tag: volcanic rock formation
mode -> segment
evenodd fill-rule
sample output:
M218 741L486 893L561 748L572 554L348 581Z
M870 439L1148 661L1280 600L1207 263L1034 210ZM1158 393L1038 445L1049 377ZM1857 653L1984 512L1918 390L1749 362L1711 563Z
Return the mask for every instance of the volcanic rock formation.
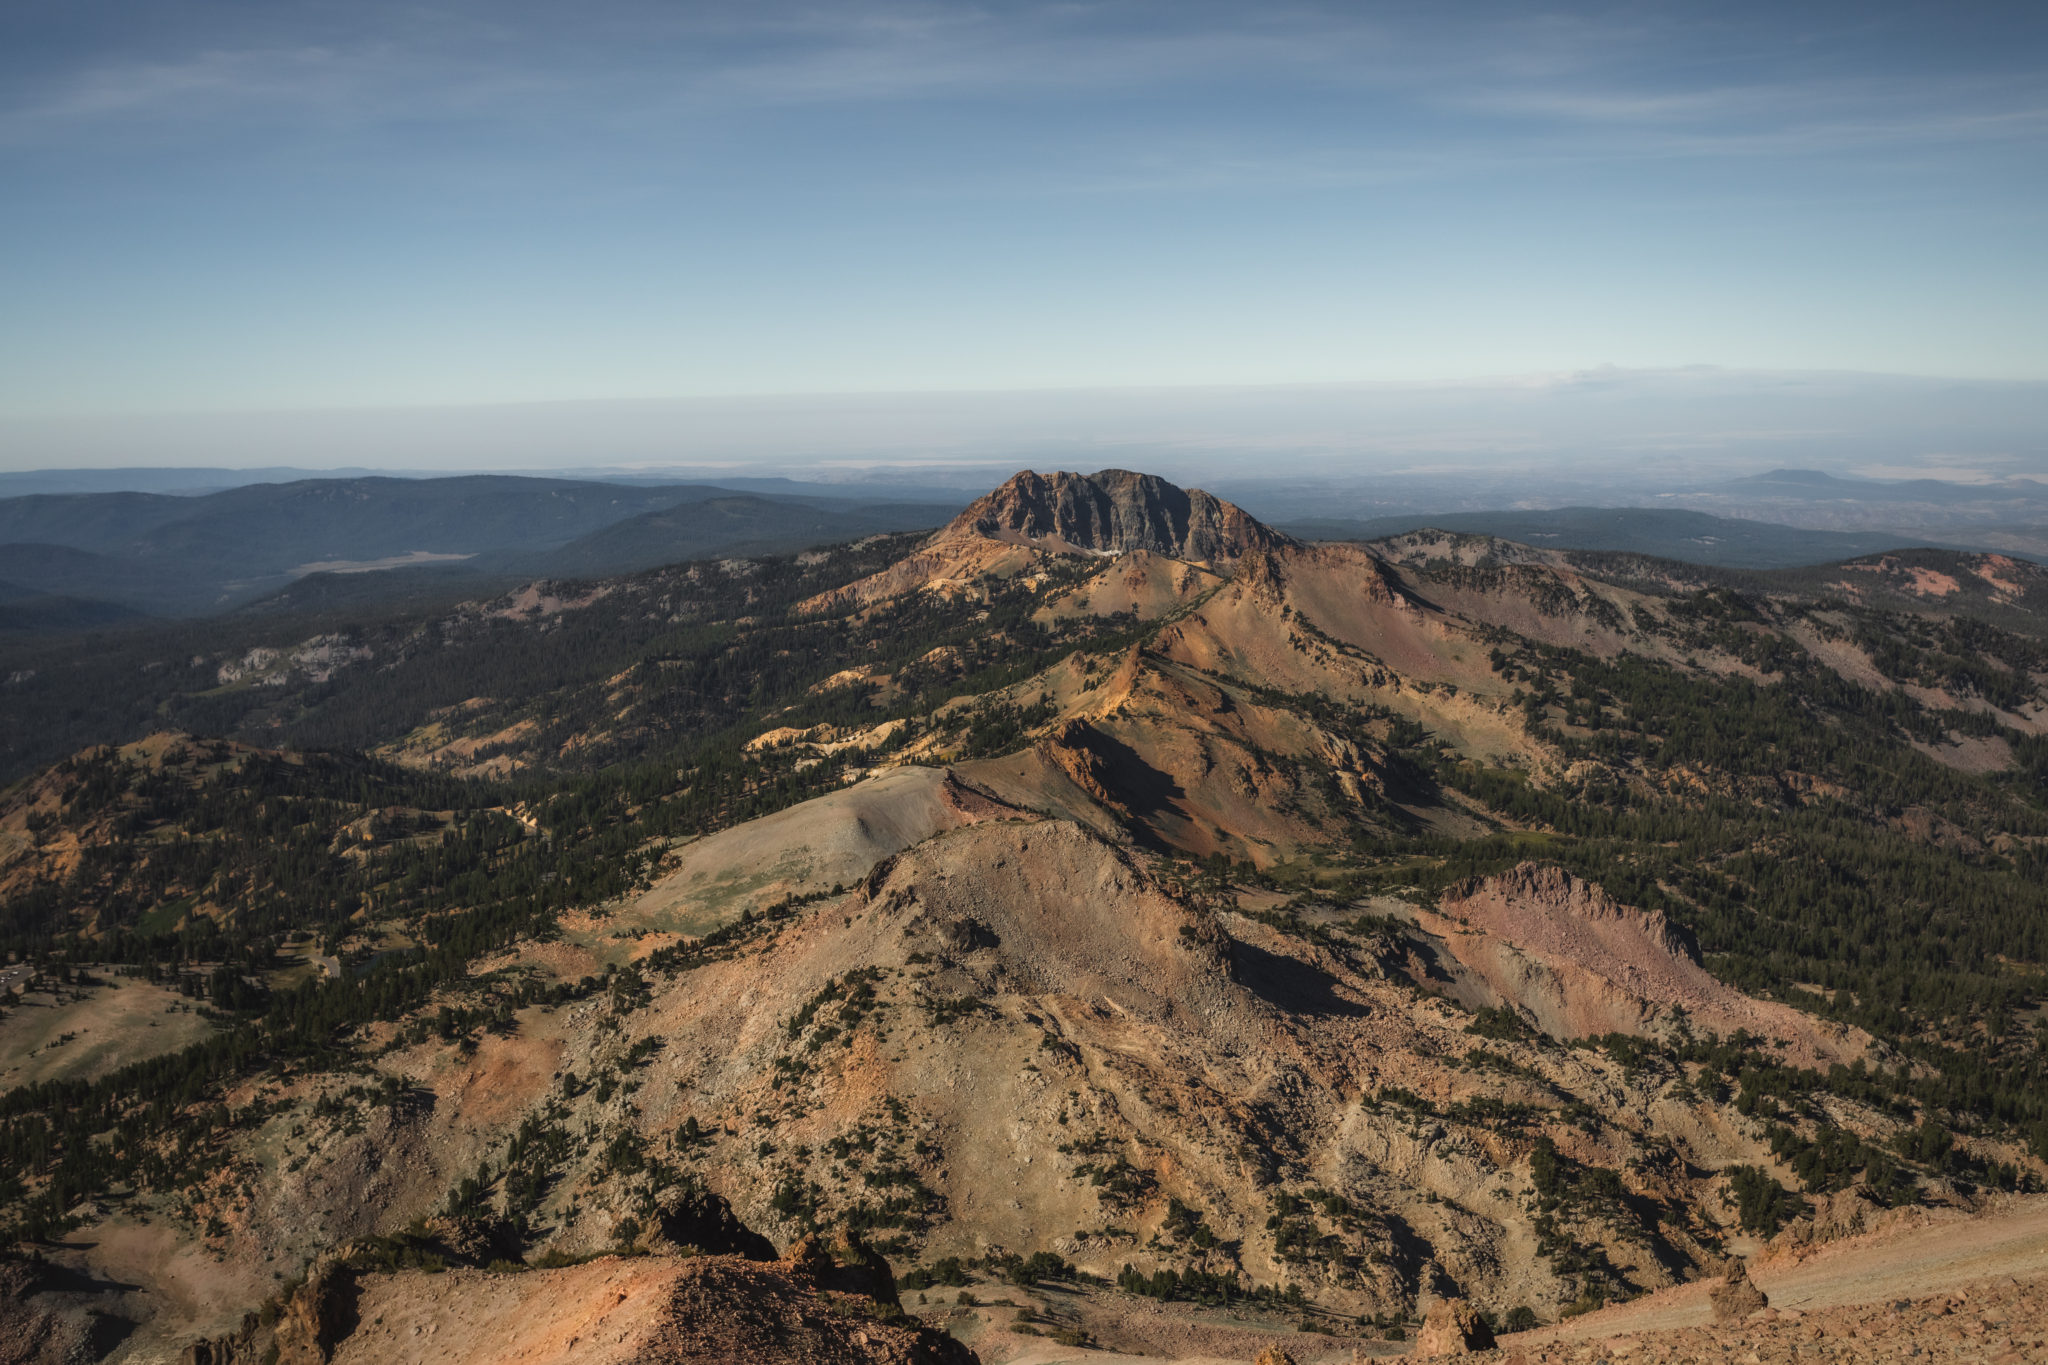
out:
M1768 1298L1750 1279L1745 1265L1739 1261L1732 1261L1725 1278L1709 1292L1715 1321L1719 1323L1740 1322L1751 1313L1770 1306Z
M1475 1307L1463 1298L1440 1301L1430 1309L1417 1336L1414 1354L1418 1357L1441 1357L1491 1349L1494 1344L1493 1334Z
M920 590L954 593L982 591L989 582L1012 580L1042 568L1048 555L1149 555L1177 562L1184 587L1201 579L1204 569L1228 571L1242 561L1297 544L1240 509L1201 490L1181 488L1155 476L1110 469L1095 474L1022 472L968 507L913 554L886 569L806 602L802 610L819 613L858 608Z
M968 507L939 534L942 538L970 533L1011 543L1051 543L1048 547L1104 554L1145 550L1196 563L1232 564L1248 553L1292 542L1229 503L1198 489L1183 489L1158 477L1113 469L1086 475L1061 471L1046 476L1026 470Z
M187 1365L238 1365L264 1359L286 1365L383 1365L520 1360L534 1363L668 1365L742 1360L777 1365L973 1365L977 1356L952 1338L902 1314L887 1261L852 1239L805 1238L780 1262L753 1254L765 1241L732 1220L722 1201L712 1199L701 1212L725 1241L738 1241L746 1254L607 1256L580 1265L536 1270L472 1269L373 1271L356 1268L351 1252L324 1262L279 1306L274 1327L253 1313L238 1334L194 1343L183 1353ZM15 1355L4 1360L72 1359L72 1355Z

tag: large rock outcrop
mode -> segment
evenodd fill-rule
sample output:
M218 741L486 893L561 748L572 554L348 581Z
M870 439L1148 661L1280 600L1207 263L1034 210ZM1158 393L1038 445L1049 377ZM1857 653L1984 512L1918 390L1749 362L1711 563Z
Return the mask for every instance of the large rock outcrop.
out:
M1441 1300L1429 1310L1418 1333L1413 1354L1418 1357L1453 1356L1492 1348L1495 1343L1492 1331L1476 1308L1464 1298Z
M775 1261L776 1253L770 1240L742 1224L723 1197L706 1190L693 1181L666 1188L655 1197L657 1214L656 1233L666 1246L689 1252L734 1256L753 1261Z
M236 1335L194 1343L184 1352L185 1365L239 1365L268 1359L284 1365L490 1365L514 1359L537 1365L674 1365L737 1361L782 1365L974 1365L977 1356L956 1341L902 1313L887 1262L855 1241L802 1241L785 1260L764 1261L740 1255L603 1257L584 1264L536 1270L362 1271L341 1260L325 1262L283 1303L273 1330L252 1314ZM727 1233L737 1228L743 1253L761 1243L716 1203L701 1207L702 1220ZM37 1362L72 1356L4 1356Z
M275 1333L278 1365L327 1365L339 1343L346 1339L359 1323L359 1273L343 1257L316 1263L302 1288L285 1301Z
M1732 1261L1723 1280L1715 1284L1710 1292L1714 1321L1723 1324L1740 1322L1751 1314L1769 1306L1768 1298L1749 1277L1745 1262Z
M1145 582L1109 591L1108 600L1127 593L1129 609L1181 599L1204 584L1203 570L1227 571L1283 552L1300 552L1298 544L1235 506L1201 490L1183 489L1155 476L1111 469L1093 474L1023 472L975 502L915 552L887 568L799 604L801 613L822 613L855 610L910 593L974 594L1041 569L1049 555L1153 555L1183 566L1205 566L1164 582L1150 582L1163 566L1145 565ZM1102 584L1096 584L1081 595L1092 602Z
M1156 476L1112 469L1091 474L1022 472L963 511L939 537L969 534L1015 543L1049 543L1049 548L1105 553L1145 550L1197 563L1233 564L1248 553L1288 543L1288 538L1267 527L1236 506L1198 489L1184 489Z
M515 1359L539 1365L690 1365L740 1361L779 1365L972 1365L977 1356L954 1339L901 1314L893 1304L849 1283L864 1277L815 1246L793 1260L763 1263L727 1256L606 1258L575 1267L504 1274L456 1269L435 1276L413 1271L363 1278L360 1325L332 1352L333 1365L485 1365Z

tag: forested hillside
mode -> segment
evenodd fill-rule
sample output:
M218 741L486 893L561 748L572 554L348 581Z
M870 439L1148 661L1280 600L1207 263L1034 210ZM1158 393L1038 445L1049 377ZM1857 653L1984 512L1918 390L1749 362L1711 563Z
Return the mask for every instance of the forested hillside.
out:
M0 577L37 594L84 598L160 617L204 616L272 595L311 573L355 575L358 595L376 594L387 573L431 571L473 593L499 576L615 574L708 555L763 554L936 525L950 512L950 505L747 493L704 484L643 485L511 476L369 477L251 484L193 496L141 493L69 493L0 498ZM16 614L13 629L69 627L62 618Z

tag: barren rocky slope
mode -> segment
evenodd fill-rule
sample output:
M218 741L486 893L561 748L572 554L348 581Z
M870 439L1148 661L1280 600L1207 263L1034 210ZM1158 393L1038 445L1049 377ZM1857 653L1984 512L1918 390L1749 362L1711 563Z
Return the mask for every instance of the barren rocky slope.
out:
M1530 1144L1553 1133L1565 1160L1611 1170L1657 1163L1677 1148L1704 1171L1646 1170L1634 1194L1664 1207L1659 1224L1593 1229L1636 1283L1659 1284L1700 1255L1686 1208L1706 1205L1711 1169L1760 1154L1755 1135L1676 1100L1613 1108L1620 1079L1607 1065L1537 1041L1504 1042L1468 1073L1469 1017L1419 988L1393 937L1367 931L1307 946L1229 909L1178 896L1130 855L1072 824L1040 821L987 824L943 835L880 866L861 889L766 940L759 951L696 969L626 1022L622 1036L669 1040L634 1121L653 1145L684 1124L712 1136L690 1159L754 1224L781 1235L867 1207L908 1251L976 1257L990 1246L1055 1252L1098 1274L1186 1265L1296 1281L1331 1306L1369 1314L1406 1312L1417 1295L1461 1289L1497 1304L1555 1304L1566 1287L1524 1224ZM1558 1122L1575 1101L1604 1115L1597 1138ZM1209 1234L1163 1221L1175 1198Z
M553 1229L547 1245L575 1255L626 1245L662 1226L662 1191L700 1181L728 1197L745 1221L786 1245L816 1226L861 1226L901 1263L1044 1252L1111 1280L1127 1266L1291 1286L1327 1311L1398 1321L1445 1294L1551 1315L1593 1284L1654 1290L1710 1263L1734 1228L1718 1171L1769 1158L1762 1128L1692 1096L1713 1068L1681 1064L1654 1086L1612 1060L1541 1038L1475 1039L1470 1014L1439 995L1417 941L1379 925L1304 941L1161 878L1143 859L1072 823L1021 817L953 829L881 863L853 893L760 925L743 943L704 958L654 954L599 996L563 1011L516 1009L508 1037L484 1036L463 1056L439 1041L394 1041L375 1066L408 1100L380 1110L318 1081L251 1131L233 1175L199 1209L225 1226L207 1245L238 1268L222 1281L256 1282L256 1254L306 1256L442 1208L465 1176L545 1191L520 1218ZM1591 935L1622 914L1580 886L1518 875L1467 896L1529 907L1552 936L1562 921ZM497 974L575 971L556 946L539 945L487 964ZM119 1279L147 1264L85 1252L82 1264ZM624 907L603 924L633 942L637 923ZM1691 961L1646 933L1675 972ZM1668 1002L1637 996L1650 1028ZM1788 1037L1812 1047L1812 1026L1793 1019ZM1551 964L1567 964L1570 948L1544 942ZM1546 1200L1556 1233L1531 1227ZM1537 1014L1509 992L1498 1004Z

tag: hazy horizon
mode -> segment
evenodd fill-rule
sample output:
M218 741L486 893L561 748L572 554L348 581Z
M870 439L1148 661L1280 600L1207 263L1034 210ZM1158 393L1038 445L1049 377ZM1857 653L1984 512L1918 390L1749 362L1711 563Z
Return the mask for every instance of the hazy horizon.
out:
M183 467L349 469L402 473L550 473L686 470L704 476L838 479L929 476L953 469L967 484L986 471L1027 467L1139 466L1184 479L1266 475L1355 479L1482 471L1535 478L1623 477L1635 483L1703 480L1793 466L1870 479L1935 478L1966 483L2048 474L2048 384L1979 383L1854 374L1748 374L1702 367L1660 372L1602 371L1440 385L1354 384L891 394L822 394L618 403L572 402L297 412L177 413L137 417L0 420L0 470Z

